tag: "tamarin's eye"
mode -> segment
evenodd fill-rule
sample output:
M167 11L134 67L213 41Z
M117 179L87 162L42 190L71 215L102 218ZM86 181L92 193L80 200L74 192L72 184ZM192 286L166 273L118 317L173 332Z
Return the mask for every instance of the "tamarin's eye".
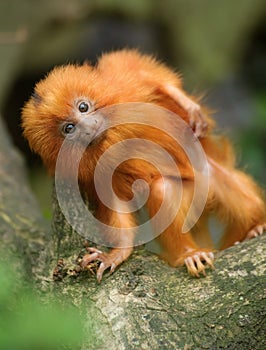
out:
M89 104L86 102L81 102L78 106L79 111L82 113L86 113L89 109Z
M63 129L63 133L66 134L70 134L74 132L76 128L74 124L72 123L68 123L64 125Z

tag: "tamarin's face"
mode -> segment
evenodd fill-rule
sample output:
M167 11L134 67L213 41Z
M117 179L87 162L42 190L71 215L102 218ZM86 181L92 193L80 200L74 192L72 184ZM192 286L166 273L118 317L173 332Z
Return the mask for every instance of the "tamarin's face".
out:
M32 96L23 109L22 120L22 126L24 130L24 135L28 140L31 148L43 158L44 162L48 163L55 162L58 152L66 136L72 137L76 136L82 130L76 130L76 125L83 120L88 120L87 116L95 110L95 98L90 87L93 80L93 72L91 67L87 65L81 66L74 66L70 65L64 67L56 68L49 74L47 78L39 82L36 86ZM91 121L90 125L93 131L93 124L97 124Z

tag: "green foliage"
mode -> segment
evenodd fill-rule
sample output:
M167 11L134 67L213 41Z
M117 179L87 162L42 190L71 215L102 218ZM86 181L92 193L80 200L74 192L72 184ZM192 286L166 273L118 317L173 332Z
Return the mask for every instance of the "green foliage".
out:
M29 285L22 287L21 281L14 273L11 269L7 269L3 264L0 264L0 329L0 349L9 350L34 350L79 349L84 340L85 335L84 328L84 318L79 314L77 309L69 302L60 300L60 305L54 302L44 303L40 299L29 286ZM86 323L86 343L92 343L96 341L94 334L93 327L89 327Z
M256 98L256 103L257 125L258 127L263 129L265 133L266 129L266 91L264 91L264 92L257 95Z
M29 174L29 178L31 187L37 199L44 217L48 220L52 220L52 206L51 201L52 185L53 181L52 177L47 174L47 170L42 166L38 166L40 167L31 167Z
M242 166L246 167L248 165L247 171L253 175L256 180L260 182L265 189L266 160L265 152L266 146L266 140L265 136L266 130L266 90L265 93L260 94L255 97L255 114L251 126L245 130L241 130L241 134L239 134L237 142L239 145L242 153L241 160Z

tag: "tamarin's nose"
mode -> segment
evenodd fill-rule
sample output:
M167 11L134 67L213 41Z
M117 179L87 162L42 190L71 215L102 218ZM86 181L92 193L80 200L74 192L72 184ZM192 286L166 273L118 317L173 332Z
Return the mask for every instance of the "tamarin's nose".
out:
M99 127L98 123L99 124L97 119L87 117L89 118L85 118L78 123L78 126L81 132L85 133L89 135L93 132L98 130L96 129L100 128Z

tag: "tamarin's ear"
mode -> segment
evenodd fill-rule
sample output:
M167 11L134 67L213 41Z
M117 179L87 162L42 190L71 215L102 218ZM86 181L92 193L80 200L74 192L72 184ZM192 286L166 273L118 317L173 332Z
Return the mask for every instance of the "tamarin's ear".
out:
M203 111L201 106L185 93L182 88L179 88L174 85L170 83L166 83L161 85L157 91L160 91L160 94L163 94L166 99L170 100L179 106L180 109L185 111L187 115L188 122L191 127L195 133L196 136L199 137L205 136L209 128L208 118Z

